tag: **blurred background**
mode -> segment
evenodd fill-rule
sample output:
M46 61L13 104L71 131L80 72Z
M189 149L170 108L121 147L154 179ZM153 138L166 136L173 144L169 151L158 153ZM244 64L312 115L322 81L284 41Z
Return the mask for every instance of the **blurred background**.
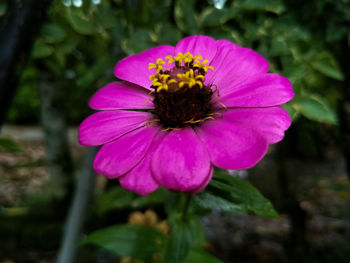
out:
M57 254L67 250L64 245L72 247L86 234L105 226L127 222L130 213L152 208L160 221L165 215L162 207L166 200L161 191L146 197L139 197L120 188L117 181L107 181L101 176L94 175L90 167L95 150L82 147L77 143L77 128L80 122L92 112L86 105L93 93L114 79L113 68L117 61L124 57L161 44L175 45L182 37L195 34L204 34L219 39L226 39L243 46L253 48L270 61L270 71L286 76L293 82L295 98L285 106L294 121L283 142L270 147L269 154L255 167L246 171L229 171L234 175L250 181L272 202L280 214L279 219L265 219L252 214L241 215L215 210L201 216L208 242L206 249L224 262L290 262L350 262L350 186L349 182L350 146L350 0L133 0L0 0L0 262L55 262ZM79 247L75 262L120 262L102 249ZM79 228L74 238L68 236L74 232L66 230L75 223L67 223L73 214L78 222L73 229ZM73 199L78 210L70 209Z

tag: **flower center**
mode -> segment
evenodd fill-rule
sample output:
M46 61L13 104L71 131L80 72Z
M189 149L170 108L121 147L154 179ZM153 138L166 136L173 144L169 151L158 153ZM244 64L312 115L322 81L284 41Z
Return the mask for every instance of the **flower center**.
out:
M155 120L159 121L163 127L167 129L178 128L197 125L203 121L212 118L212 106L211 99L213 92L210 87L204 84L205 76L209 69L214 70L212 66L208 65L208 61L203 59L200 55L194 56L188 52L186 54L178 53L177 57L167 56L168 64L161 58L157 59L156 63L149 63L149 69L155 68L158 73L150 75L150 80L152 80L152 87L154 90L154 98L153 102L155 106L153 114L156 116Z

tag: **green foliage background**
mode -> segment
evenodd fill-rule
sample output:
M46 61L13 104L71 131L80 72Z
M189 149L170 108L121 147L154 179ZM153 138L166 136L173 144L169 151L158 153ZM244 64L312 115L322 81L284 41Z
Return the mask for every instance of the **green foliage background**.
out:
M183 37L194 34L206 34L218 39L228 39L240 45L252 48L270 60L270 71L279 73L287 77L292 81L296 97L285 107L295 119L302 116L318 122L337 124L337 117L335 111L336 102L341 96L341 90L344 73L341 69L341 42L348 42L350 38L350 27L347 26L350 19L349 0L311 0L307 1L291 0L236 0L232 1L166 0L150 0L146 1L136 0L87 0L83 1L55 0L49 12L49 18L34 46L31 62L22 76L19 92L8 117L9 122L32 122L38 119L39 100L37 87L44 72L54 76L56 88L67 89L67 115L71 123L78 123L87 113L87 101L95 91L113 79L113 66L121 58L161 44L175 44ZM2 3L0 10L6 10L6 6Z

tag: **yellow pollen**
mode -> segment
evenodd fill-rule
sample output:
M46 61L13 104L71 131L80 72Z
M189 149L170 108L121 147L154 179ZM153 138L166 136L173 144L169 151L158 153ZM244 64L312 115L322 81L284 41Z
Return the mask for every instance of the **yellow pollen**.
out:
M164 58L168 60L168 64L170 64L174 62L175 62L175 61L174 57L170 56L167 56Z
M213 72L214 68L213 67L209 65L209 66L204 65L208 63L208 60L201 61L202 59L201 60L197 59L195 59L196 64L195 64L192 66L199 69L203 69L205 73L209 70L207 69L211 69Z
M203 60L202 56L198 55L196 55L195 57L194 55L194 59L195 61L199 60L199 61Z
M162 64L167 64L162 60L164 59L158 58L156 61L157 64L161 65Z
M158 58L155 63L149 63L149 70L155 68L158 73L150 75L149 79L152 81L152 85L156 87L156 91L164 90L168 90L170 84L174 83L178 83L178 87L181 88L186 84L190 88L196 85L203 89L203 83L205 79L205 73L207 73L208 69L215 70L211 65L206 65L209 63L208 60L203 60L201 55L194 55L189 52L183 53L179 52L176 56L166 56L165 59L168 63L165 62L162 58ZM164 74L164 72L169 72L169 69L164 70L162 65L175 63L174 68L178 68L181 73L177 73L177 79L173 79L172 74ZM187 69L184 73L183 71Z
M149 80L154 81L158 80L159 76L159 74L151 74L149 78Z
M162 129L159 131L163 132L175 130L181 130L181 128L175 128L167 127L169 128Z
M162 74L159 76L163 78L162 79L166 82L169 77L170 79L170 75L166 74Z
M191 55L188 51L185 55L180 52L179 52L177 56L167 56L164 58L168 59L168 64L174 63L181 66L182 62L187 63L189 63L191 59L192 57L193 59L192 53Z
M206 120L213 119L215 118L213 116L209 116L207 117L206 117L202 119L196 120L192 120L194 119L185 122L185 123L194 124L202 122Z
M217 103L218 103L223 106L223 108L227 111L228 110L227 106L220 101L220 99L219 95L215 92L214 94L217 99Z
M197 84L202 88L203 86L202 82L198 80L200 79L204 79L204 77L203 75L199 75L195 76L193 69L191 69L185 73L181 74L182 73L177 74L178 78L181 80L179 84L180 89L181 88L186 84L191 88L192 87Z
M177 81L173 79L169 79L170 77L170 75L168 74L160 74L158 77L153 79L152 81L152 85L158 88L155 90L158 92L164 89L165 90L167 91L169 87L169 84L174 83L178 82Z
M165 64L166 64L163 59L160 58L156 60L156 64L152 63L149 63L149 68L148 68L149 70L153 68L155 68L157 72L158 73L163 70L162 65Z
M187 52L183 57L184 59L184 63L189 63L193 62L193 55L191 53Z
M174 57L175 62L180 62L181 64L182 60L183 62L184 56L180 51L177 56Z

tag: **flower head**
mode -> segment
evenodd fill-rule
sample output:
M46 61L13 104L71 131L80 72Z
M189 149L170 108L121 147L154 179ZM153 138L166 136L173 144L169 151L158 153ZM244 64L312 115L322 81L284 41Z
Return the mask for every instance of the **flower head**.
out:
M162 186L171 190L196 193L202 191L210 181L214 166L226 169L244 169L254 166L266 153L268 145L282 140L285 131L291 124L290 116L279 106L289 101L294 96L291 84L284 76L268 73L268 63L265 58L250 49L241 47L228 41L222 40L217 41L207 36L193 36L182 39L176 46L159 46L128 57L118 62L114 70L115 75L123 81L111 83L96 92L89 103L90 107L99 111L84 120L79 129L79 142L88 146L103 145L94 159L94 169L109 178L119 178L120 184L126 189L143 195L151 192Z

